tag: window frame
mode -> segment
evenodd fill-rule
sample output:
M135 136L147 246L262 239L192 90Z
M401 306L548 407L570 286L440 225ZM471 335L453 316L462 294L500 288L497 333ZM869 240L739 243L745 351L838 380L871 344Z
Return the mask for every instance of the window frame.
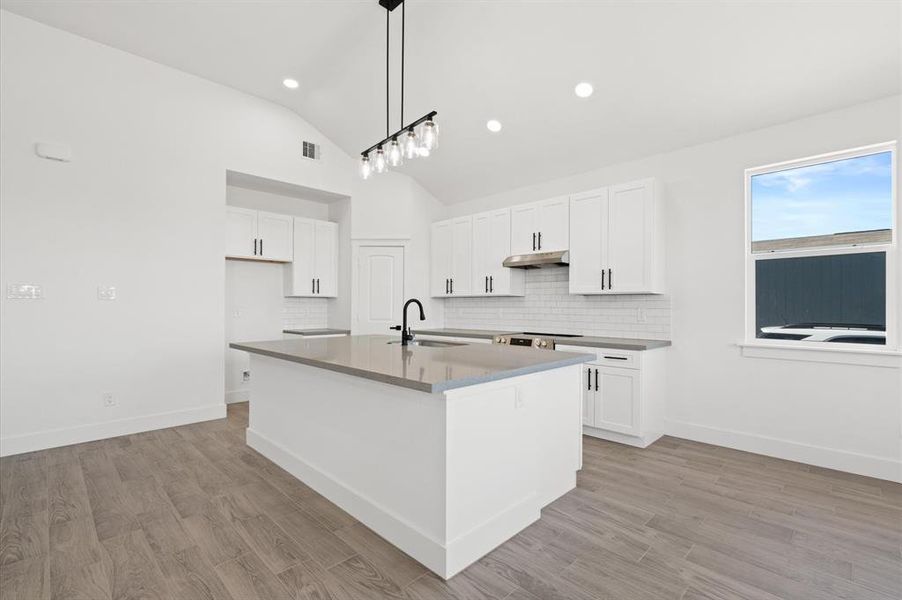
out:
M899 239L900 231L897 168L897 141L891 141L745 169L744 175L745 219L744 253L745 257L745 326L743 347L778 349L785 358L785 350L814 350L866 354L899 354L900 345L898 321L899 317ZM886 152L891 152L892 201L891 208L892 238L890 242L813 247L801 249L777 250L756 253L752 252L752 209L751 186L752 177L763 174ZM869 344L758 338L756 322L756 263L760 260L867 253L884 252L886 261L886 344L881 346ZM762 356L759 352L749 356Z

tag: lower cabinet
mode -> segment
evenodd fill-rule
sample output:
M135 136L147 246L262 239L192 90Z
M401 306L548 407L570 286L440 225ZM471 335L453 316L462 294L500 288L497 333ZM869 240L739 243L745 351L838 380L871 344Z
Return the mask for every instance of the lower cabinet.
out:
M644 448L663 435L663 395L666 389L663 383L664 371L662 358L667 348L639 352L563 346L559 345L556 350L596 354L596 360L583 365L581 386L583 391L583 432L587 435Z

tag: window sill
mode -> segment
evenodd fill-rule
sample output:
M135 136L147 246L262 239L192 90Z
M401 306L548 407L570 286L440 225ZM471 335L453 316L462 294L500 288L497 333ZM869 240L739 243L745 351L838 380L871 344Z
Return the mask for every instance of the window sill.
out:
M864 348L860 349L848 348L805 348L794 345L754 342L738 343L743 357L815 362L895 368L902 368L902 352L890 349L878 349Z

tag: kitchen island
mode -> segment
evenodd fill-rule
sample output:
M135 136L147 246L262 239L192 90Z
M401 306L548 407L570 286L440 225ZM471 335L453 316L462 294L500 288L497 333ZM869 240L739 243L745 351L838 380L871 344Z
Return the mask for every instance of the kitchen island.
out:
M442 344L401 346L397 338L378 335L229 344L233 348L251 353L252 389L247 443L440 576L451 577L539 518L541 508L575 487L577 470L581 467L581 364L593 358L589 355L495 345Z

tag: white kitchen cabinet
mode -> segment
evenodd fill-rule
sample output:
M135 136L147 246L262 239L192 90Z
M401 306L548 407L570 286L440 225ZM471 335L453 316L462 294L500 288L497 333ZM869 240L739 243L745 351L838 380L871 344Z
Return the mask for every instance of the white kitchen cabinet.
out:
M502 263L511 253L511 212L508 208L479 214L473 216L473 269L472 296L524 296L525 270L502 267Z
M291 262L293 257L292 238L292 216L266 212L231 206L226 206L226 240L225 257L280 262Z
M663 292L663 226L654 179L647 179L576 194L570 198L570 294L638 294L659 293Z
M569 250L569 197L562 196L538 202L511 208L511 254L515 255L554 251Z
M333 297L337 296L338 228L336 223L305 218L295 217L293 225L293 243L294 255L292 263L285 268L285 284L284 295L291 297Z
M470 216L433 223L431 233L431 292L433 297L468 296L472 289L472 250L473 220Z
M597 359L583 365L581 385L583 391L582 418L584 434L591 436L645 448L663 435L663 397L666 392L663 358L668 349L664 348L642 351L625 351L558 345L556 350L572 352L594 353Z

